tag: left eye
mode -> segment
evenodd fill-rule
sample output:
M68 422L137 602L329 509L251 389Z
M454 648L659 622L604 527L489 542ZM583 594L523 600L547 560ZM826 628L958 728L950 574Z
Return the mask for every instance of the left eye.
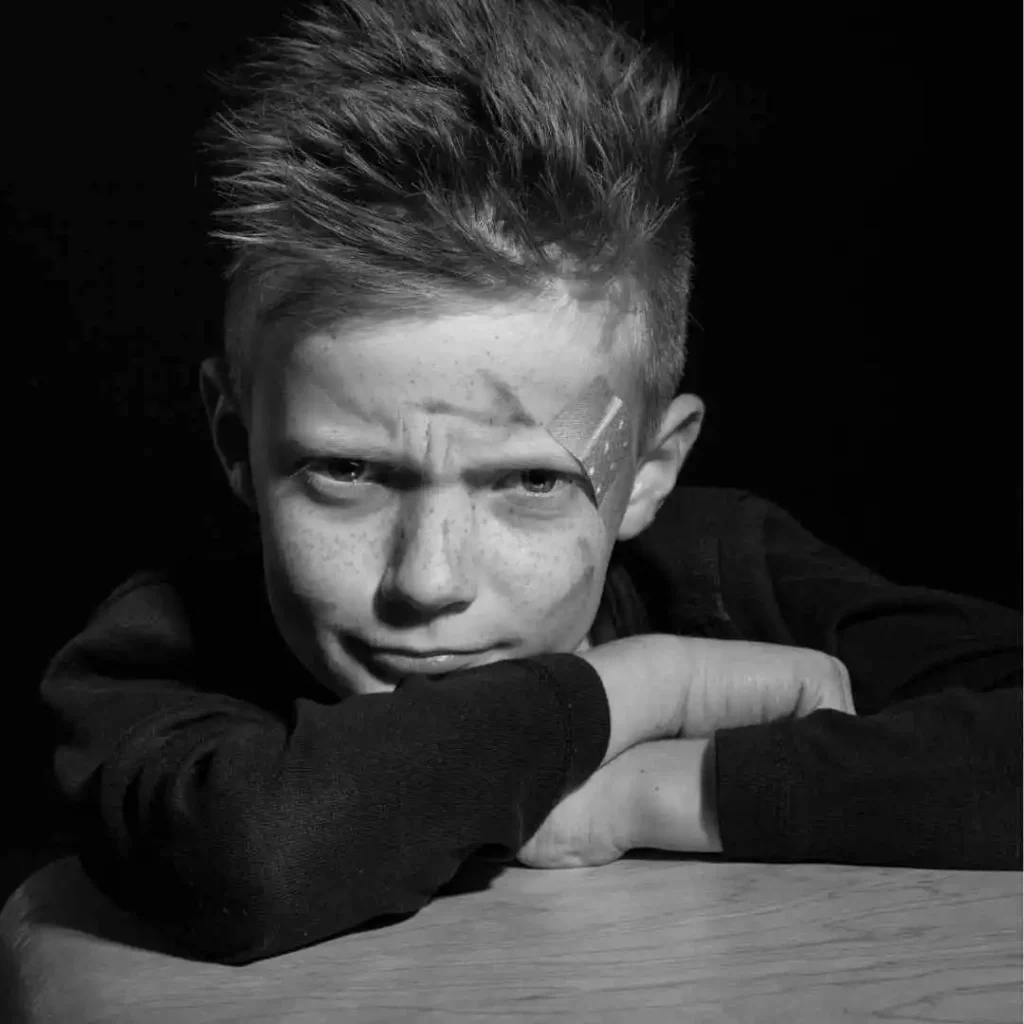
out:
M311 460L304 469L313 475L326 477L332 482L343 483L353 483L357 481L341 481L339 477L349 475L352 471L350 467L365 468L367 464L358 460L340 459L325 459L321 460Z

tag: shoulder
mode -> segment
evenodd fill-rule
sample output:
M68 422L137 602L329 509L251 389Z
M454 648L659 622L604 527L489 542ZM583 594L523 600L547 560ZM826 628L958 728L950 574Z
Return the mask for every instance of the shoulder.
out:
M145 673L137 678L191 679L203 686L249 698L260 689L259 680L274 677L288 680L290 689L300 688L304 678L279 633L263 582L262 559L248 555L198 556L169 562L166 566L139 570L113 589L91 614L82 630L66 643L51 662L48 674L52 678L102 666L116 674Z
M117 647L122 643L141 648L186 650L213 634L225 635L244 622L251 622L266 615L261 562L251 556L232 555L228 556L197 556L172 560L162 566L143 568L133 573L98 602L89 616L82 637L103 638L105 644Z
M769 521L792 521L778 505L746 489L681 485L675 488L648 529L621 547L621 557L646 604L658 620L657 628L672 632L715 636L725 639L754 639L786 643L786 632L777 610L765 553L765 536L770 532Z
M767 519L792 519L789 515L775 503L748 490L738 488L695 486L678 486L671 492L652 524L643 535L655 542L689 539L722 538L736 539L745 535L758 534Z

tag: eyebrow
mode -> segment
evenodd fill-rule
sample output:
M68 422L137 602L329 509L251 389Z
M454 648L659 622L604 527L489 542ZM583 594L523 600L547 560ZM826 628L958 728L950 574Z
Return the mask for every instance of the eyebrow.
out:
M328 435L312 433L307 439L288 435L284 443L298 454L308 458L333 458L374 461L422 474L424 469L416 460L388 443L358 437L355 431L347 437L340 431ZM550 466L553 471L575 474L580 472L580 467L570 452L553 440L551 446L538 450L538 439L521 440L517 446L512 438L508 449L477 460L463 469L473 474L503 469Z
M454 415L484 427L518 428L504 443L515 447L517 440L522 448L483 459L466 468L470 473L491 472L498 469L522 468L548 462L559 467L557 471L572 474L580 473L581 467L572 454L544 430L544 425L530 414L512 388L487 369L479 371L493 393L493 407L485 412L469 409L440 399L424 403L422 407L428 414ZM331 450L339 452L336 457L379 461L399 468L421 473L423 469L414 460L391 444L359 437L360 430L368 425L384 425L393 438L399 431L399 421L387 409L375 404L372 418L365 416L361 410L350 406L344 409L344 426L320 433L313 427L307 439L289 436L285 440L287 445L300 450L308 457L331 457ZM522 428L540 429L553 444L544 450L535 450L540 434L527 439L522 438Z

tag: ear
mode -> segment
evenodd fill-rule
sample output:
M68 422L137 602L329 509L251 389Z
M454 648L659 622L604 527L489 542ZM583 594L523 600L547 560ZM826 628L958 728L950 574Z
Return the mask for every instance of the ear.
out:
M203 361L200 367L199 386L215 450L226 475L230 489L246 505L255 512L256 506L249 460L249 433L243 417L233 398L228 369L223 359L211 357Z
M644 458L635 475L632 493L617 534L617 540L625 541L635 537L648 527L676 485L681 468L700 434L705 414L705 404L697 395L687 394L676 397L664 416L659 438L654 447Z

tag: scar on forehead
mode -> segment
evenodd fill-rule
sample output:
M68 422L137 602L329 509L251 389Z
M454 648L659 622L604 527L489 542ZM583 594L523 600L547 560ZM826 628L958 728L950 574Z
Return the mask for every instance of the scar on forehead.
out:
M539 425L537 420L529 414L509 385L487 371L482 371L482 375L495 392L497 396L497 404L512 426L535 426Z
M452 414L459 415L477 423L493 425L496 421L506 426L523 426L532 427L540 425L529 413L522 404L518 397L507 384L488 371L481 371L481 375L496 395L495 407L487 412L482 413L460 408L444 401L435 401L424 404L424 409L429 413Z
M426 413L455 415L479 424L489 426L502 420L501 415L491 412L478 412L456 406L444 401L432 401L423 403L422 407ZM520 420L517 418L509 421L519 426Z

